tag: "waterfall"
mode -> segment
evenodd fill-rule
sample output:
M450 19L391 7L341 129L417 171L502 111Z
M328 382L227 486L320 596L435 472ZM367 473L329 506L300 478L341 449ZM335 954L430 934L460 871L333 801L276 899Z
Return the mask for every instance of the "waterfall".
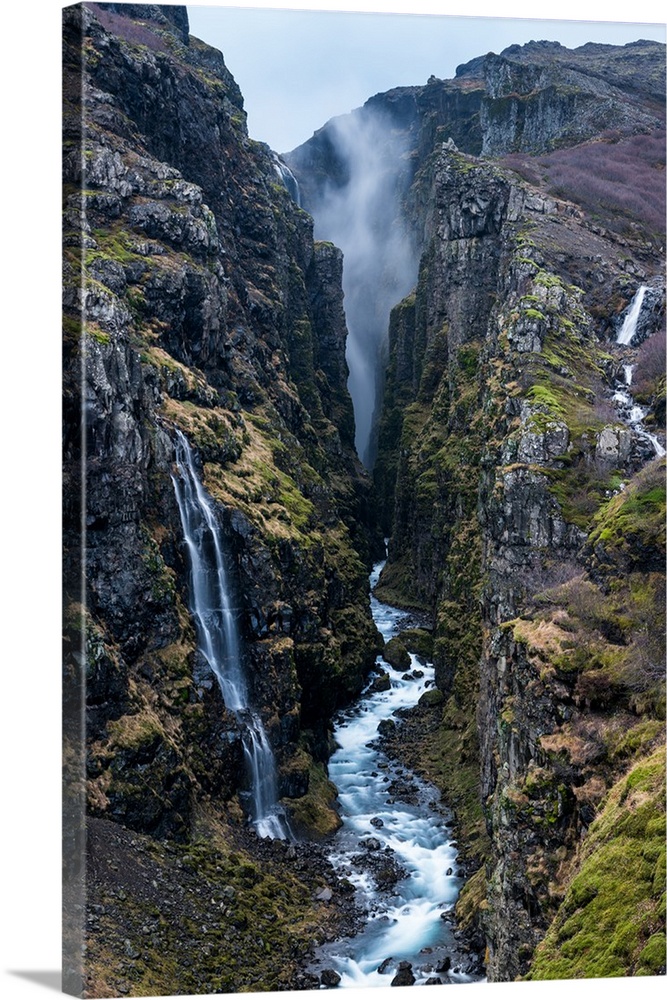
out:
M372 469L376 450L375 433L382 392L383 374L387 361L389 319L391 310L414 286L417 275L417 255L403 220L402 197L407 187L410 163L407 138L393 120L365 106L357 112L331 120L326 127L338 178L329 180L307 206L313 217L315 238L332 242L344 252L343 276L344 306L348 331L346 355L349 371L348 389L353 403L355 419L355 447L366 469ZM297 156L293 162L308 172L307 161Z
M632 383L633 365L623 365L624 379L623 384L618 383L612 398L621 418L633 431L639 438L650 443L657 457L665 456L665 449L657 437L644 428L643 423L649 409L638 405L635 401L630 391L630 387Z
M617 338L617 343L621 345L629 345L634 337L645 294L648 289L647 286L640 286L633 299L626 313L623 324Z
M274 151L273 156L276 171L286 189L298 207L301 207L301 199L298 181L290 169Z
M172 475L191 570L190 591L191 610L196 624L199 648L217 679L225 705L236 717L242 728L244 753L250 779L250 810L252 822L259 836L285 840L289 834L285 818L279 814L275 760L260 716L251 710L247 682L242 661L237 620L232 601L221 533L210 498L205 491L194 467L192 451L186 437L176 430L176 463L179 475Z

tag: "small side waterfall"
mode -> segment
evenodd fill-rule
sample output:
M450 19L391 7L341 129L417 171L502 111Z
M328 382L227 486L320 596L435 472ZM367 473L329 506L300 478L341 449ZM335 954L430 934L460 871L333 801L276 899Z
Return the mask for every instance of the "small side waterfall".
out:
M665 449L657 437L646 430L643 425L648 409L637 404L634 399L630 390L632 383L634 364L623 364L624 380L623 384L618 383L612 398L621 418L634 432L638 437L651 445L657 457L665 456Z
M247 680L243 668L237 622L232 602L220 529L214 513L211 500L205 491L194 467L192 451L184 434L176 431L176 462L179 474L172 477L190 562L191 576L191 610L195 619L200 649L217 678L225 705L236 716L243 728L244 752L250 780L251 820L259 836L285 840L289 833L285 818L279 814L275 760L260 717L250 707Z
M298 181L290 169L278 155L274 151L273 156L276 171L288 192L298 207L301 207L301 199Z
M638 320L641 312L643 301L648 288L642 285L637 291L626 313L623 324L617 338L617 343L621 345L630 345L635 334Z

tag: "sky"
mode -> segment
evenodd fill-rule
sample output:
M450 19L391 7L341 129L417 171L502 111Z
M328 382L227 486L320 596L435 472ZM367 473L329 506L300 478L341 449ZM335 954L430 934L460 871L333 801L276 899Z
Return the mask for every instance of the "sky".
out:
M398 86L424 84L431 74L443 79L453 78L457 65L490 51L499 52L510 44L542 39L557 40L571 49L589 41L622 44L645 37L665 41L665 25L583 20L538 20L522 17L461 16L462 12L487 12L490 5L481 3L411 3L405 9L437 11L441 13L390 13L388 4L378 4L386 13L350 11L354 4L347 0L348 11L277 9L225 4L188 6L191 34L220 49L243 94L250 135L283 154L305 141L330 118L360 106L372 95ZM579 4L558 4L565 14L572 8L591 18L587 11L597 7L583 1ZM534 11L537 5L507 2L502 5L503 12ZM608 18L611 5L597 5ZM632 7L641 18L642 4ZM342 6L329 0L325 7ZM553 12L554 4L540 9ZM369 9L371 2L357 5Z
M0 853L3 929L0 939L0 992L13 1000L44 1000L57 992L60 963L60 432L61 354L59 316L60 282L60 42L61 0L29 0L7 4L3 10L3 57L0 61L0 86L3 97L3 155L0 159L3 247L2 278L2 389L0 396L3 458L0 496L3 584L2 698L0 702L0 765L2 769L3 849ZM539 9L554 16L602 20L610 16L611 0L548 0ZM493 1000L562 1000L563 983L493 984ZM628 980L568 982L566 990L571 1000L589 1000L603 992L606 1000L621 1000L628 995ZM309 136L331 114L343 113L386 85L369 79L370 88L318 116L314 124L303 119L303 134L276 140L280 152ZM425 1L326 0L326 8L434 11ZM633 0L631 15L639 21L664 23L664 0ZM267 68L272 47L260 48L260 39L247 34L237 61L227 45L230 68L242 81L242 65L256 49L264 51ZM490 4L480 0L439 0L437 10L454 14L489 14ZM503 14L519 17L535 13L535 0L502 0ZM664 982L657 978L641 981L642 1000L661 998ZM473 55L505 45L476 34ZM466 986L464 995L486 1000L488 986ZM349 990L345 1000L370 1000L369 991ZM446 68L424 67L419 78L448 73ZM392 1000L390 991L374 989L371 1000ZM291 8L318 6L312 1L290 0ZM628 37L655 37L646 30L632 30ZM288 120L295 117L295 104L280 116ZM279 75L292 75L288 64Z

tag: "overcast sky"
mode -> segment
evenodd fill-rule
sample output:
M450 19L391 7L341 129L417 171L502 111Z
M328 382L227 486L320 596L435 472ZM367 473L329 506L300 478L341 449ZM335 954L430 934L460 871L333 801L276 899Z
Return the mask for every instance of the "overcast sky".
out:
M221 50L244 95L250 135L285 153L306 140L330 118L359 106L374 94L396 86L423 84L431 74L444 79L454 77L457 65L490 51L499 52L506 46L535 39L556 40L571 48L590 41L623 44L643 37L665 41L665 25L587 20L537 20L520 17L461 16L461 11L487 11L490 5L469 0L465 3L375 4L381 8L451 11L456 15L348 12L354 6L372 8L373 4L346 1L348 11L273 9L228 4L188 5L191 33ZM572 10L592 19L602 10L609 17L609 6L583 0L578 4L558 3L558 10L572 17ZM504 2L501 10L510 13L535 10L535 3ZM638 3L631 8L637 18L655 17L650 4ZM344 6L328 0L327 9ZM553 14L555 4L540 8Z

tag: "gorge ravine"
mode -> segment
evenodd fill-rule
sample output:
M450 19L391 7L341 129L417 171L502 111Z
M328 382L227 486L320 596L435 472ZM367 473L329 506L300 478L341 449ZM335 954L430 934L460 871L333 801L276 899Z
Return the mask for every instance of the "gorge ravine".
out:
M351 936L353 895L326 855L340 822L330 775L332 720L363 692L380 655L400 663L410 648L433 667L434 685L381 736L383 748L436 787L456 823L457 851L471 874L456 901L456 919L493 980L660 974L664 965L664 647L664 458L615 411L612 397L626 365L633 365L632 388L648 434L664 442L664 380L658 361L664 326L664 234L648 210L659 201L664 122L664 47L648 42L573 50L542 41L472 60L454 78L375 95L365 111L386 151L392 199L382 223L408 239L416 268L383 333L372 482L355 453L355 420L349 394L341 252L326 238L314 239L311 209L324 190L344 183L358 129L324 127L301 149L280 157L297 182L302 209L293 201L273 152L248 136L241 94L220 53L189 35L185 8L86 3L64 13L64 324L65 748L69 854L65 898L87 904L67 908L66 969L71 991L94 996L316 987L310 966L321 947ZM249 694L275 761L278 798L298 843L259 837L246 825L243 719L226 705L214 671L200 654L180 512L173 481L177 431L190 442L239 597L238 625ZM627 163L656 193L639 205L595 201L577 164L579 158ZM377 600L415 613L423 627L385 644L369 613L368 574L390 538ZM638 287L646 287L633 345L614 343ZM78 712L83 689L87 695L85 756ZM82 467L86 472L85 534L81 537ZM83 871L77 861L82 832L88 842ZM550 178L566 166L558 191Z

